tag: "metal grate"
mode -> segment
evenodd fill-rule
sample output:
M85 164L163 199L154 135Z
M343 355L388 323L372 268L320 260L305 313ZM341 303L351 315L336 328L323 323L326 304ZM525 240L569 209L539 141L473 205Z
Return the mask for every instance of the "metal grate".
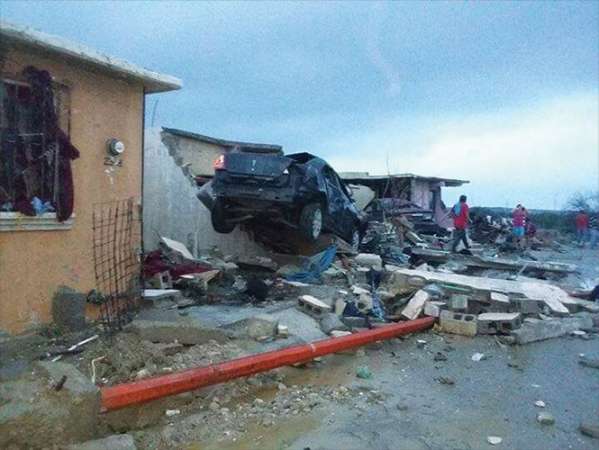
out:
M123 325L131 321L134 314L138 309L141 292L141 265L139 252L140 234L141 223L133 197L125 200L98 204L94 205L93 218L93 250L96 284L98 293L96 297L100 307L102 323L108 331L113 331L121 329Z

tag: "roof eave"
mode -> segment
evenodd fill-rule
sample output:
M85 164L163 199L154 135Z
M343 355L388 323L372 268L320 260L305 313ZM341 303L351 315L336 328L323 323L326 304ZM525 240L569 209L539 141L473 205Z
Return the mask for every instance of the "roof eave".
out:
M155 93L171 91L181 89L183 85L181 80L173 76L162 74L146 69L138 67L126 61L106 55L83 45L69 41L65 39L38 31L31 28L0 21L0 34L5 42L11 42L25 46L40 49L67 58L83 62L103 71L128 79L141 82L146 93Z

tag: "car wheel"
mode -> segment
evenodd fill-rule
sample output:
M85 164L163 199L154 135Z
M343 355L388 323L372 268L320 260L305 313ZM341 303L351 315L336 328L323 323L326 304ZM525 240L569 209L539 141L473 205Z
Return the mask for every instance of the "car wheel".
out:
M300 232L312 242L316 241L320 235L322 230L323 216L320 204L316 203L311 203L304 206L300 215L299 224Z
M228 222L226 216L226 212L224 206L221 201L216 201L211 213L211 219L212 225L215 231L222 234L227 234L232 232L235 228L236 224Z
M353 231L351 240L350 245L351 245L351 249L355 252L359 252L360 242L361 244L360 233L359 231L356 227Z

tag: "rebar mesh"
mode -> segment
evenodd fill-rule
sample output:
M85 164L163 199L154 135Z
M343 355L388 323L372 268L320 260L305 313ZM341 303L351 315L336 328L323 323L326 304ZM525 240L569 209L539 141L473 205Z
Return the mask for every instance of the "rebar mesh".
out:
M138 307L141 294L141 265L139 251L141 224L139 215L135 207L133 197L125 200L95 204L93 212L93 250L96 284L99 300L102 323L108 331L117 330L130 321Z

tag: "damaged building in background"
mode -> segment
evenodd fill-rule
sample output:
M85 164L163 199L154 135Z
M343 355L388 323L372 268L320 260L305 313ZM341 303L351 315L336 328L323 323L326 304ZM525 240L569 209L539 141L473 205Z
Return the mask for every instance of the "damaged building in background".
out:
M161 131L155 129L146 131L144 170L144 244L147 249L158 248L161 235L185 243L195 257L202 251L217 247L224 253L238 256L247 255L264 254L265 250L253 241L247 233L239 228L230 234L218 234L212 227L210 212L197 198L198 187L212 179L214 175L214 163L220 156L235 149L260 153L267 152L282 153L282 147L277 145L249 143L220 139L182 130L164 127Z
M13 333L53 320L85 321L84 310L94 318L98 309L85 303L87 294L107 281L113 284L109 291L117 296L131 291L139 272L138 252L142 249L138 210L141 202L143 120L146 94L171 91L182 87L178 79L146 70L71 42L27 28L2 22L0 26L0 129L0 329ZM57 292L66 291L70 300L68 312L62 310ZM117 251L112 251L115 237L121 239Z
M367 172L341 172L340 176L354 191L358 192L361 197L372 198L366 209L371 216L378 219L400 215L407 215L414 223L421 223L421 230L425 231L426 223L432 223L432 232L438 226L442 228L448 228L454 225L449 215L449 211L442 199L442 187L458 187L470 182L466 180L422 176L411 174L371 175ZM369 189L374 192L369 194L363 192Z

